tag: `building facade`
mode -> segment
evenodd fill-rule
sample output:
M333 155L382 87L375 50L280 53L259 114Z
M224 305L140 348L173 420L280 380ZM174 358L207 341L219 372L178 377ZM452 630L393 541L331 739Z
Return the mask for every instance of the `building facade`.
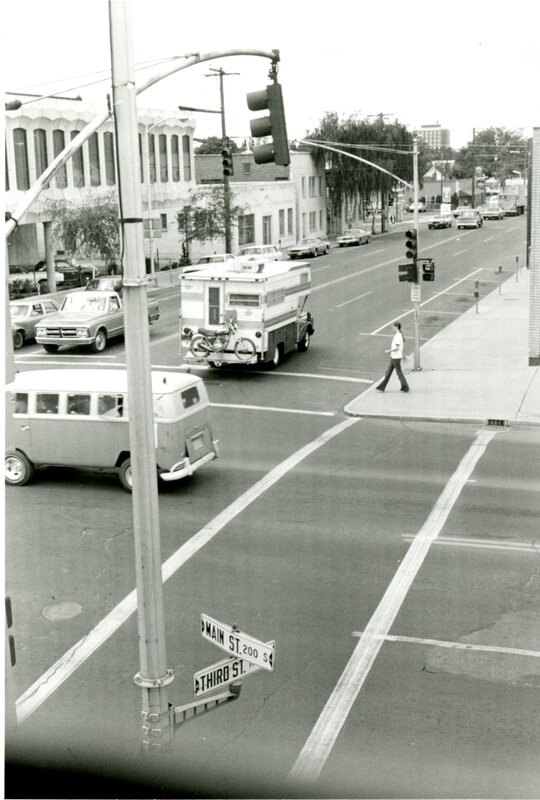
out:
M415 131L418 137L431 149L437 150L450 147L450 133L449 129L442 128L439 123L434 124L422 125L419 130Z
M136 166L140 176L145 234L146 257L164 258L179 258L180 247L176 221L176 212L188 202L190 190L195 186L193 147L194 121L176 118L176 112L159 110L145 111L139 112L139 162ZM10 236L8 252L10 266L31 266L46 256L46 249L52 241L44 232L53 221L49 201L63 201L73 204L84 202L118 191L114 121L110 117L55 174ZM26 192L53 160L102 109L76 101L46 99L26 104L16 111L6 113L5 130L6 158L5 181L5 211L12 212ZM62 249L62 242L53 242L55 249Z

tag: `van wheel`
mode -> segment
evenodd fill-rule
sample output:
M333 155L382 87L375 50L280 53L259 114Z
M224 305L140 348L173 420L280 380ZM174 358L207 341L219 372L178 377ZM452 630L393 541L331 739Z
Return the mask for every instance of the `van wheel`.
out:
M58 345L48 344L44 344L43 347L46 352L52 354L54 354L58 352L59 347Z
M23 452L16 450L5 457L5 482L10 485L24 485L32 478L34 471L33 465Z
M270 370L277 368L281 361L281 348L279 345L275 345L272 358L266 362L266 368Z
M13 345L14 349L19 349L23 346L24 342L24 333L20 330L16 330L13 336Z
M309 349L310 341L310 334L308 330L306 330L305 334L302 340L297 343L297 348L299 352L305 352Z
M122 463L119 468L118 472L118 476L121 484L124 490L131 493L133 484L132 479L131 458L126 458Z
M96 334L95 340L91 346L92 351L97 353L101 353L106 349L107 343L107 333L103 330L98 330Z

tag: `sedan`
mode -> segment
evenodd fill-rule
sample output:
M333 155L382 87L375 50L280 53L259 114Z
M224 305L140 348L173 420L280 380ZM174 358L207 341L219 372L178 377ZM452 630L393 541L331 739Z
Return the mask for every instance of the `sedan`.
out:
M505 215L503 209L499 206L485 206L480 208L480 211L484 219L503 219Z
M345 231L342 235L337 238L337 242L340 247L365 244L369 243L371 237L371 233L361 228L352 228Z
M23 346L24 342L35 337L34 326L46 316L58 311L58 305L52 300L48 299L38 300L34 298L22 299L10 302L11 323L14 349L19 349Z
M288 254L291 259L294 259L298 257L315 256L328 253L330 247L329 242L318 237L303 238L298 244L288 249Z
M448 214L439 214L441 215L436 215L429 221L428 225L428 229L435 229L446 228L452 227L453 221L452 215Z

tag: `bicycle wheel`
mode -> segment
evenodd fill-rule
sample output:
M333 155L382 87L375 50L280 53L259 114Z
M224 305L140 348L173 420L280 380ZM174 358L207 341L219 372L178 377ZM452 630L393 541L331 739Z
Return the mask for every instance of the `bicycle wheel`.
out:
M246 338L239 338L235 343L234 351L236 355L240 360L244 360L246 361L255 356L256 352L256 348L254 343L250 340Z
M204 358L209 354L209 349L206 344L206 340L204 336L199 334L195 336L191 339L190 346L190 350L193 356L197 358Z

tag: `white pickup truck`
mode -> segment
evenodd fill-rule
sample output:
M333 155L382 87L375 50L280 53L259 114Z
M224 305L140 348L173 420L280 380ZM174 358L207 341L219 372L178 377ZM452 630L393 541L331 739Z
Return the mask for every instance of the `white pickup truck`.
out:
M35 339L49 353L56 353L61 345L79 345L88 346L94 352L104 352L109 339L124 335L124 314L122 298L119 293L112 291L82 291L70 293L66 296L59 311L48 316L35 326ZM157 302L151 300L148 305L148 320L150 324L159 318L159 308Z

